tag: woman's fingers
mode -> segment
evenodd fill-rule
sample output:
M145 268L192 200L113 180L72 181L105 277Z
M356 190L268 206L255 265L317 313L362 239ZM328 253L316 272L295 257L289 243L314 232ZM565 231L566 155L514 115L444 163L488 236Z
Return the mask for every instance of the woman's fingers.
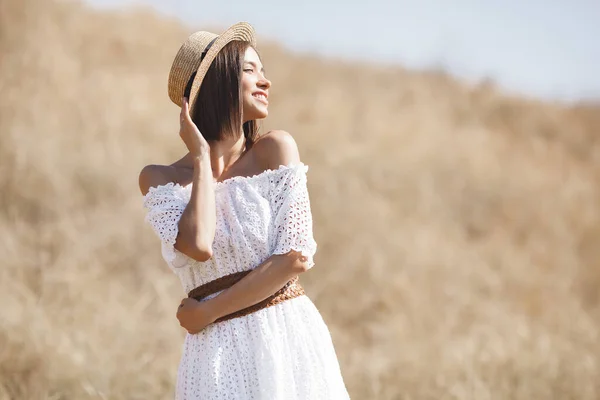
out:
M182 124L186 121L187 107L188 107L187 102L187 100L184 96L182 99L182 106L180 112L180 124Z
M192 119L189 112L190 105L188 98L182 97L182 104L180 114L180 124L179 135L192 155L196 156L203 153L210 148L205 139L199 131L198 128Z
M191 120L191 118L189 112L189 104L188 99L184 97L183 99L182 114L182 120L187 120L187 121Z

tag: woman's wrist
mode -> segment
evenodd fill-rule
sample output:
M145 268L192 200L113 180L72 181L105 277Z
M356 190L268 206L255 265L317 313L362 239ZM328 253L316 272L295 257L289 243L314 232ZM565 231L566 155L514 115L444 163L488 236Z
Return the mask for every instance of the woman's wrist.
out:
M202 153L192 155L193 161L194 177L199 179L202 175L204 170L208 169L210 172L210 158L208 154L200 152Z
M192 153L192 158L194 163L194 167L197 164L201 164L205 159L209 159L209 151L200 149L199 151Z
M218 304L214 301L214 297L210 299L201 301L200 303L201 307L200 311L212 322L216 321L219 317L220 319L223 315L219 311L217 306Z

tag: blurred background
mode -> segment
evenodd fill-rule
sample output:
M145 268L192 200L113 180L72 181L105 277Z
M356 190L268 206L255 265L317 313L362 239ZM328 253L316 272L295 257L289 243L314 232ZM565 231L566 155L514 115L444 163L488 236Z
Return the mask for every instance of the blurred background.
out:
M384 3L272 2L114 1L0 0L0 377L0 399L172 399L183 334L174 313L184 292L160 257L159 241L145 222L137 178L143 165L172 163L186 152L178 136L178 109L167 97L167 77L174 55L190 32L207 29L218 32L240 19L252 22L260 36L259 49L272 83L270 113L261 131L277 128L291 131L307 164L318 251L316 267L301 280L329 326L352 399L600 399L600 191L600 3L595 1L549 2L433 1Z

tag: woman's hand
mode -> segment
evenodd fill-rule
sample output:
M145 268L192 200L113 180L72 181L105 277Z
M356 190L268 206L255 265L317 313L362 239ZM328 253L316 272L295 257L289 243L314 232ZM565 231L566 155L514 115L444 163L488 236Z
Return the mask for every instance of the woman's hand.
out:
M205 302L200 302L192 298L184 298L179 307L176 315L182 327L187 330L189 334L194 334L198 333L211 324L217 319L210 311Z
M180 117L180 130L179 135L194 158L202 155L208 154L210 148L208 143L192 120L189 113L189 106L188 99L184 97L182 101L183 104L181 108Z

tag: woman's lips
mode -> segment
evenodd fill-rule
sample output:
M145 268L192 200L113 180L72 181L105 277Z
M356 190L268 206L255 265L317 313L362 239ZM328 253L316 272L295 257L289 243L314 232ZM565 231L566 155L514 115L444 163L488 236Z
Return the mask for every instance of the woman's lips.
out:
M260 93L254 93L252 96L258 100L266 105L268 105L268 102L267 97L264 93Z

